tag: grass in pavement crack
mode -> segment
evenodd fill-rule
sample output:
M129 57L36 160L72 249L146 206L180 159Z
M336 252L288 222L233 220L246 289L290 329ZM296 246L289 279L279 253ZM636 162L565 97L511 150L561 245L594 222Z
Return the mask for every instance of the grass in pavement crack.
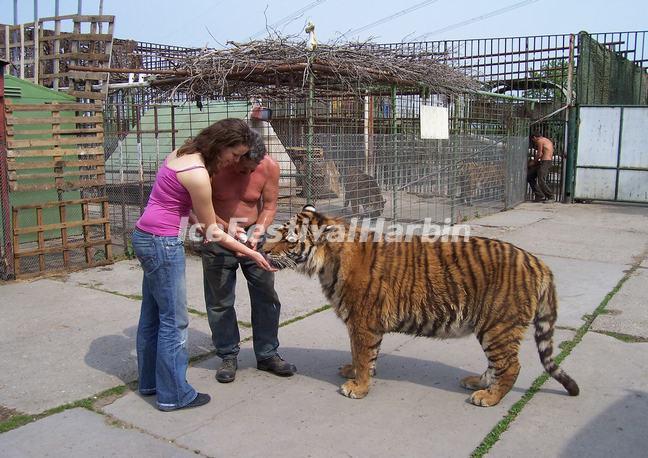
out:
M471 453L471 457L477 458L482 457L489 451L520 413L524 407L540 389L550 376L544 371L540 376L536 378L529 389L509 410L504 418L498 422L483 440L479 446ZM577 330L575 335L570 341L566 341L561 344L562 351L555 358L556 364L560 364L582 340L583 336L587 333L596 317L601 314L611 299L621 288L626 281L639 266L640 262L636 262L625 274L619 281L615 287L605 297L592 314L585 315L585 323Z
M18 414L11 417L7 420L0 423L0 433L2 433L18 428L27 424L41 419L70 409L79 408L83 408L100 413L95 407L95 404L109 398L121 397L128 389L125 384L109 389L90 397L69 403L50 409L38 414Z

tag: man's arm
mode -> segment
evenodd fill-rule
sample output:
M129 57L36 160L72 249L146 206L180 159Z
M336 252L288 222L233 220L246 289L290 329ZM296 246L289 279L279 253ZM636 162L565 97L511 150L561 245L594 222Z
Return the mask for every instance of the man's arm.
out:
M256 222L255 229L250 241L250 245L255 248L258 241L265 232L267 228L273 221L276 214L278 202L279 186L280 167L273 159L267 156L268 160L267 165L267 178L262 191L262 195L263 205Z
M540 141L539 141L535 143L536 149L535 161L537 162L541 160L543 155L544 147L544 142Z

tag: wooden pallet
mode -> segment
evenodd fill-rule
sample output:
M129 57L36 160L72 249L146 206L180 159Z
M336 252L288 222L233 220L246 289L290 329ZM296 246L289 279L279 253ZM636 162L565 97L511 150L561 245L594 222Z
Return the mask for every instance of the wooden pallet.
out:
M105 185L105 169L103 145L103 120L101 104L64 103L30 104L14 104L7 101L6 105L7 133L7 164L10 192L57 190L62 192Z
M12 230L14 254L14 271L16 278L28 278L56 272L64 272L80 266L71 262L71 254L76 251L83 251L85 262L83 267L91 267L113 263L109 216L108 198L95 198L60 201L55 201L38 204L12 206ZM58 222L47 224L43 223L43 209L58 207ZM63 268L52 269L47 263L45 254L61 253ZM20 261L38 256L38 267L36 271L23 272ZM20 238L27 234L36 234L37 242L35 247L25 247ZM82 218L75 220L68 220L68 208L72 206L80 206ZM70 241L68 231L72 228L81 228L83 236L83 241ZM36 216L36 225L24 226L20 224L26 217L26 212ZM102 216L93 218L90 214L90 205L100 206ZM95 250L97 246L103 246L104 258L98 261L94 260ZM89 229L94 226L100 226L101 237L93 238ZM52 231L60 231L60 238L46 240L46 233L52 234Z

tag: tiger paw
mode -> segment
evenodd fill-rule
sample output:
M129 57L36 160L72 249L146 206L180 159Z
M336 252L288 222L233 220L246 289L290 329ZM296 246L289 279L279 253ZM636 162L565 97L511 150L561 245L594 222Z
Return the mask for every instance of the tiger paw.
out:
M338 374L343 377L348 379L352 379L355 378L355 370L352 364L347 364L339 368Z
M489 390L482 389L473 393L470 398L471 403L477 406L488 407L498 404L501 399L501 397Z
M360 399L366 396L369 390L369 386L362 387L358 384L357 384L355 380L350 380L340 386L340 392L345 396L354 399Z
M464 378L460 381L460 385L465 388L471 390L482 390L488 387L482 381L482 376L469 376Z

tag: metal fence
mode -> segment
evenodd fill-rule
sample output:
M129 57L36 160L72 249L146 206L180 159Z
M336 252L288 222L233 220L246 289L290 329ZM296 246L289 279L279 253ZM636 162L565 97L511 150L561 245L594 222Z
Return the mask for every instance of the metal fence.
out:
M528 152L528 122L518 116L523 107L518 103L479 96L433 97L426 98L410 94L390 94L383 96L318 98L314 101L310 129L307 101L292 99L275 99L262 101L273 113L271 122L249 120L250 124L263 135L270 155L277 161L281 170L277 222L283 222L309 202L330 214L346 217L381 217L398 222L422 222L426 217L437 223L456 223L511 207L524 200L526 159ZM230 117L249 119L250 105L247 100L204 100L199 108L192 103L149 105L110 103L105 110L106 191L109 201L112 235L116 250L128 248L130 235L147 202L157 170L167 154L214 121ZM441 104L448 108L450 119L450 137L446 140L426 140L420 138L420 108L421 104Z
M590 89L596 82L586 80L601 77L593 72L577 72L584 46L579 42L582 37L596 41L609 51L602 66L607 67L607 62L615 58L623 58L644 70L635 92L640 94L645 93L648 82L645 71L648 66L648 31L627 31L584 34L567 34L435 41L382 44L378 46L401 50L408 55L434 54L444 59L448 65L462 69L483 83L485 91L538 100L526 104L524 115L531 120L531 128L554 142L556 152L548 182L554 188L557 201L562 201L568 138L567 134L568 110L564 108L571 102L570 98L577 85ZM596 103L589 98L581 103ZM614 78L608 78L607 82L614 84Z

